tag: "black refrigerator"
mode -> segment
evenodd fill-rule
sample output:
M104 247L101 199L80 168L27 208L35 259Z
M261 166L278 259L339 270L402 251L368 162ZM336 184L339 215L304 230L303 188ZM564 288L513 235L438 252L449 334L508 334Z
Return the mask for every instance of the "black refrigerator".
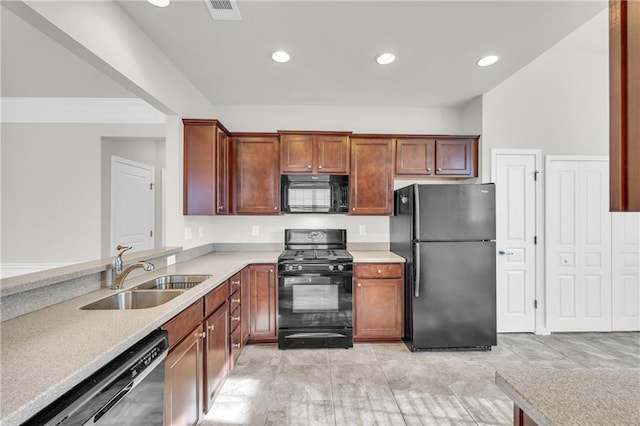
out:
M495 184L416 184L394 191L394 214L390 220L390 250L406 259L405 281L405 342L410 350L467 349L489 350L496 345L496 267L495 222Z

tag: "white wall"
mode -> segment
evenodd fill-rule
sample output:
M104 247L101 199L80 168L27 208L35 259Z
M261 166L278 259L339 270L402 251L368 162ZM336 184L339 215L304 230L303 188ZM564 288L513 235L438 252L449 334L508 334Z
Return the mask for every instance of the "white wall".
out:
M101 258L101 137L164 137L164 125L91 124L22 124L2 123L2 170L2 233L1 237L2 253L2 262L28 262L39 263L88 261Z
M582 42L587 36L606 40L608 36L608 16L605 10L492 90L483 95L482 125L483 141L482 157L483 163L489 165L491 148L512 148L541 149L544 155L607 155L609 131L608 110L609 106L608 53L606 49L591 49ZM484 167L482 176L487 180L490 175L490 167ZM600 46L600 42L596 39L592 45Z

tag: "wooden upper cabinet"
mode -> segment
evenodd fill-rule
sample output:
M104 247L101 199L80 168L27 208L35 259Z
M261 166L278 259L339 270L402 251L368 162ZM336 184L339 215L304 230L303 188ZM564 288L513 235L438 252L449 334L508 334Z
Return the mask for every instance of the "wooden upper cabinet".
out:
M396 139L396 175L433 175L435 162L435 139Z
M348 174L349 168L349 139L348 134L341 134L295 133L281 132L281 174L288 174L301 173L318 174L322 173L331 174Z
M240 214L256 214L263 215L280 213L280 184L279 161L280 150L278 137L274 135L259 135L253 136L244 135L233 137L234 174L233 178L235 213Z
M228 131L216 120L183 119L184 129L184 163L183 214L188 215L205 215L224 214L228 213Z
M393 211L393 158L392 139L386 139L353 137L351 141L351 161L349 213L355 215L391 215Z
M640 139L640 1L609 0L609 41L610 115L610 211L640 211Z
M477 177L477 138L450 138L418 138L396 139L395 148L396 166L395 175L424 176L461 177Z

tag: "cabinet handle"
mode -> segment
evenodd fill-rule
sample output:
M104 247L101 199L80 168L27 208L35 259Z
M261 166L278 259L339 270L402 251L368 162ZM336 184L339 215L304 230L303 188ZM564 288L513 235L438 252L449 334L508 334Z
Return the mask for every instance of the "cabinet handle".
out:
M231 320L234 321L240 321L240 317L238 316L236 317L231 317Z
M357 284L358 287L362 287L362 284L361 283L357 283Z
M211 324L213 325L209 325L208 328L209 331L214 331L215 329L215 325Z
M231 284L232 285L240 285L240 281L233 281L232 279Z
M218 207L219 212L220 211L223 210L224 206L222 206L222 205Z
M234 303L240 303L240 299L231 299L231 302Z
M199 334L198 332L196 337L200 338L204 338L206 337L206 333L204 332L200 332Z
M240 348L241 346L241 344L239 343L233 343L232 346L234 348Z

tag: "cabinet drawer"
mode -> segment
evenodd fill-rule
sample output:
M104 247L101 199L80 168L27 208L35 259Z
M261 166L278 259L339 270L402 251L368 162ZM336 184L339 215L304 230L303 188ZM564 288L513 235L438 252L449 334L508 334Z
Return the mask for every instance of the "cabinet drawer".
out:
M404 264L400 263L389 263L385 264L354 264L354 276L361 278L401 278Z
M230 307L230 312L234 312L236 310L240 308L241 302L241 292L237 292L235 293L229 297Z
M180 341L190 332L201 325L204 318L203 300L202 298L177 315L162 326L161 328L168 331L169 337L169 349L173 348Z
M207 317L212 313L221 305L227 300L229 288L227 280L225 282L204 296L204 303L205 311L204 316Z
M236 330L241 321L241 313L240 309L236 309L235 311L231 313L229 317L230 323L230 328L228 328L232 331Z
M232 295L239 291L241 287L241 272L238 272L238 273L231 277L229 281L230 286L229 289L229 294Z
M236 328L230 335L231 351L231 359L230 357L231 369L235 365L238 358L241 352L243 346L242 343L242 338L240 328Z

